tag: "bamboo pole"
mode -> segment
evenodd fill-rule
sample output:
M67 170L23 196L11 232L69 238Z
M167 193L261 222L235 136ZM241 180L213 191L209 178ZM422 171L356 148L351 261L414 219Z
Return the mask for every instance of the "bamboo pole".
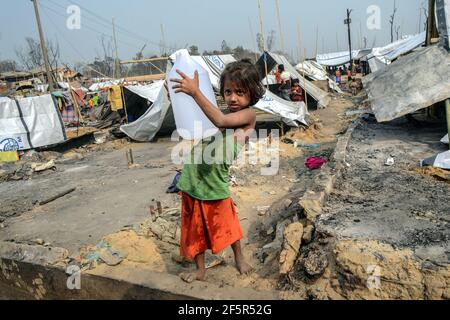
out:
M307 113L308 111L308 100L306 88L306 80L304 72L304 71L303 69L303 74L304 88L306 109ZM306 59L306 49L304 49L304 57L303 64Z
M279 7L279 0L276 0L276 6L278 22L280 35L281 49L281 50L284 54L285 50L285 47L283 31L281 17Z
M128 114L127 110L126 101L125 99L123 86L120 86L121 90L121 94L123 103L124 111L125 109L126 122L128 125L129 121Z
M257 0L258 4L259 14L260 23L260 27L263 44L263 57L265 65L266 85L267 89L269 88L268 77L268 70L266 54L266 44L264 34L264 27L262 11L262 7L261 0Z

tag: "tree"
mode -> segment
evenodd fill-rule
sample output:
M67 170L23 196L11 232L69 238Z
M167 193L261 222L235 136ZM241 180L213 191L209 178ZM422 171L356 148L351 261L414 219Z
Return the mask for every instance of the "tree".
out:
M22 47L15 50L17 56L20 62L26 70L41 69L44 67L44 61L41 49L40 42L30 37L27 37L25 47ZM47 49L49 57L49 63L52 68L57 68L60 56L59 44L55 44L51 41L47 41Z
M223 54L227 54L231 52L231 48L230 48L225 40L223 40L221 46L221 50Z
M265 46L263 36L261 33L257 33L257 39L256 39L258 48L262 53L265 49Z
M266 50L271 51L275 43L276 37L276 32L273 30L271 30L266 38L266 47L264 44L264 40L262 34L260 33L257 34L257 39L256 39L258 47L258 49L262 52L263 52L265 48Z
M276 34L275 30L271 30L267 38L267 49L268 51L272 51L273 45L275 44L276 38Z
M390 22L391 28L391 43L394 42L394 29L395 15L397 11L396 2L396 0L394 0L394 8L393 13L390 17L389 24Z
M189 51L190 55L199 55L198 46L194 45L192 45L189 47Z
M15 71L17 70L17 65L16 61L12 60L4 60L0 61L0 73Z

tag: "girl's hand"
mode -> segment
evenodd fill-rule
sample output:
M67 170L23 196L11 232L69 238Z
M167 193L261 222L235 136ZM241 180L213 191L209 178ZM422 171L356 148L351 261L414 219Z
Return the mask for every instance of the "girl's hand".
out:
M181 92L189 95L194 98L195 98L200 91L199 86L199 76L198 71L195 71L193 79L189 78L186 74L177 69L176 72L183 78L181 79L171 79L171 82L177 83L171 88L175 89L175 93L179 93Z

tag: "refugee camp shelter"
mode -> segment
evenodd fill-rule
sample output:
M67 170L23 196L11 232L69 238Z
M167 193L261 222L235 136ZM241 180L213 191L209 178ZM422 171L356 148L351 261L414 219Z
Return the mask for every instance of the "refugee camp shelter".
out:
M331 99L328 93L322 90L306 79L298 72L284 56L269 52L265 52L259 59L256 64L256 66L263 82L268 83L267 77L270 73L276 69L278 65L284 65L286 70L290 73L293 79L298 79L299 83L303 90L307 91L308 97L308 107L314 107L314 103L318 107L323 108L327 107ZM272 91L276 91L277 87L276 85L274 86L268 86ZM267 66L267 73L266 70L266 64Z
M5 151L26 150L56 144L66 140L65 130L61 116L55 101L50 94L46 95L16 99L12 99L5 97L0 97L0 151Z

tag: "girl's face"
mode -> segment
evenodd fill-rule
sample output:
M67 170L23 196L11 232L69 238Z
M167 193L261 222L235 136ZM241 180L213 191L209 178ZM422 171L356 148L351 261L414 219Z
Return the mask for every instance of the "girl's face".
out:
M225 101L231 112L236 112L249 107L251 99L249 90L246 90L242 87L238 86L233 82L229 80L226 80L224 86L224 97Z

